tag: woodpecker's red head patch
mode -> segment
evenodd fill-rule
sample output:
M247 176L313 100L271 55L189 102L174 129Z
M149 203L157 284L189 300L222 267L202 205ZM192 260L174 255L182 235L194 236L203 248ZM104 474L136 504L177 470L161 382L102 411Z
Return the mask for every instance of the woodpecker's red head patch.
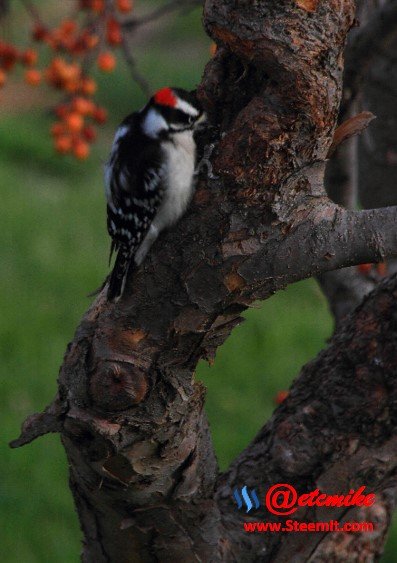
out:
M165 87L156 92L154 96L154 100L157 104L170 107L175 108L175 107L177 103L177 99L171 88L167 87Z

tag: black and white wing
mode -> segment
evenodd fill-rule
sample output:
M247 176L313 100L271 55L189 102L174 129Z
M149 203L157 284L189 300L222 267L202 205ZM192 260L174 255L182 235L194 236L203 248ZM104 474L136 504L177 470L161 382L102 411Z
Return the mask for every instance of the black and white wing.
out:
M108 296L109 300L117 300L123 293L126 277L136 253L146 236L162 201L164 190L164 164L161 157L160 148L156 142L151 143L143 142L142 136L134 126L132 116L130 125L121 125L116 135L111 155L105 170L105 175L107 202L107 221L108 231L112 239L112 251L117 249L118 253L109 281Z

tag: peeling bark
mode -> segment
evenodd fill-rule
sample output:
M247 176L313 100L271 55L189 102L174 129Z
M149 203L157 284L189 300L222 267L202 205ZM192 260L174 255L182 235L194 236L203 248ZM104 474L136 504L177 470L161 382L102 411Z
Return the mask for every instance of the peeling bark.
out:
M292 561L348 560L359 548L363 561L377 556L381 551L387 526L365 546L353 537L338 545L334 534L244 535L241 516L230 497L234 486L259 486L262 492L276 482L291 482L301 493L317 487L341 493L357 482L385 497L394 497L396 464L396 389L397 278L384 282L349 319L342 322L328 348L303 369L286 400L254 440L223 475L219 474L204 409L205 389L193 379L199 358L211 359L241 318L241 313L257 299L264 299L291 282L354 264L383 260L397 252L397 207L359 211L345 209L330 201L324 189L325 162L334 138L342 89L343 53L346 36L355 19L352 0L237 2L230 0L206 0L203 25L219 46L216 56L208 63L198 92L214 126L201 138L201 144L216 143L211 162L217 178L201 176L192 208L178 225L159 239L142 266L128 279L124 299L116 305L106 302L104 288L83 319L67 351L59 376L59 395L43 415L33 415L14 446L22 445L47 431L60 431L70 465L70 482L84 535L84 562L191 561ZM382 504L363 516L389 522L390 514ZM327 519L360 519L358 515L338 509L327 512ZM322 510L296 514L301 519L325 519Z

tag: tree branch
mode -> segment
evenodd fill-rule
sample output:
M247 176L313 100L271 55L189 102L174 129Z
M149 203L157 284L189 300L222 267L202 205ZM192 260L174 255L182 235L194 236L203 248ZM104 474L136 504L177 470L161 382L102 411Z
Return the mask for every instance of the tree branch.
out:
M283 541L278 535L244 534L241 524L241 515L236 511L230 512L230 500L233 489L244 484L259 487L260 498L273 483L290 483L300 492L318 489L334 494L364 485L378 496L381 490L388 494L387 513L382 513L382 503L376 503L371 511L341 508L328 509L301 507L292 517L302 521L354 520L359 521L384 520L389 524L395 502L396 470L397 466L396 409L394 402L397 395L396 374L397 360L396 333L397 303L397 278L393 277L380 285L351 316L342 323L326 349L303 369L299 377L294 383L287 398L255 439L220 478L217 496L231 535L239 535L244 553L259 552L260 547L272 562L288 561L291 554L298 552L303 561L326 561L332 552L336 561L345 561L358 554L353 539L335 552L338 542L333 534L291 534ZM372 558L381 553L387 526L379 526L380 536L370 537L374 544L365 543ZM269 520L271 515L260 513L255 515L255 520Z
M363 27L355 31L347 43L345 76L342 109L342 115L354 115L357 111L358 103L375 110L380 119L372 126L368 135L377 139L377 144L383 144L382 138L389 135L388 146L394 146L391 137L395 130L390 121L393 103L385 94L385 87L390 84L390 72L383 70L384 81L372 95L373 102L366 96L361 96L360 102L354 101L351 95L351 80L355 80L356 73L360 74L365 91L369 90L367 84L371 79L372 70L368 75L368 68L371 64L374 69L383 68L379 60L379 52L393 51L393 18L384 21L394 7L385 3L380 8L377 2L358 4L356 17L363 22ZM382 158L382 165L376 165L370 155L366 154L365 143L360 139L359 144L355 138L336 150L327 167L327 190L333 200L344 207L355 209L359 205L358 191L361 196L361 204L367 202L367 206L375 205L379 206L397 203L388 197L384 199L383 194L393 192L392 174L387 174L387 165ZM370 279L354 269L346 269L321 275L319 281L322 288L330 302L330 307L338 322L342 316L357 305L362 297L374 287L379 279ZM333 146L346 131L355 131L354 121L359 127L366 111L342 123L335 132ZM365 172L358 177L359 161ZM365 60L356 59L358 51ZM365 47L361 49L360 45L370 47L365 54Z
M342 117L345 113L345 109L357 95L361 81L366 77L368 70L374 59L385 47L390 40L391 36L395 35L397 31L397 4L393 1L389 1L377 9L372 12L368 21L361 29L356 32L354 39L351 43L346 54L345 65L345 86L346 96L342 105L341 111Z
M324 166L335 128L341 94L341 56L347 32L353 21L353 3L349 0L335 0L331 3L298 1L283 4L276 0L248 5L230 0L207 0L203 19L208 32L221 47L206 69L199 93L218 135L212 163L218 179L201 177L193 205L180 223L157 241L143 265L128 279L124 298L117 304L106 302L104 290L84 317L67 352L59 377L59 401L68 408L63 415L62 437L70 465L70 480L85 537L83 560L98 563L166 560L187 561L242 561L245 553L252 560L281 561L299 552L308 556L321 552L328 541L317 534L303 539L245 535L229 493L235 484L272 484L284 477L304 492L317 483L324 489L346 490L355 478L375 490L384 489L395 470L395 393L393 377L397 364L395 340L396 279L384 284L335 336L331 346L304 369L291 394L266 427L220 480L204 408L204 388L193 379L199 358L211 358L240 320L240 313L256 299L265 298L293 281L343 266L380 259L397 249L397 208L353 212L332 204L324 192ZM383 537L372 545L376 553ZM375 456L377 472L371 473ZM331 515L344 518L336 509Z
M361 303L364 297L373 290L376 284L374 280L360 274L355 267L352 267L328 272L319 276L318 281L322 290L328 301L332 313L335 320L336 326Z
M327 349L303 369L286 399L253 442L217 481L215 502L212 498L216 475L216 463L203 446L210 437L202 410L202 390L196 385L196 390L187 394L186 381L183 390L175 380L158 378L156 382L160 396L171 401L171 412L180 416L177 434L171 437L169 433L173 424L165 424L163 411L153 415L159 421L153 434L153 417L142 420L138 431L139 412L130 409L109 420L99 419L91 409L70 409L64 422L63 437L71 465L71 484L89 542L84 560L107 561L133 561L136 556L127 554L124 547L148 542L159 558L177 557L192 560L240 561L249 553L255 558L267 552L276 563L287 560L291 553L298 552L303 559L327 560L331 553L339 560L347 560L358 548L359 536L349 538L337 552L333 534L296 534L283 538L279 535L243 534L241 513L232 507L232 490L243 485L256 486L261 499L273 483L288 482L301 493L317 488L331 495L364 485L382 501L367 509L328 508L324 509L300 508L293 517L301 521L375 521L381 533L371 536L371 548L367 541L363 548L372 556L380 554L395 501L397 459L396 453L397 388L395 374L397 370L397 276L380 285L340 327ZM115 502L120 487L117 512L97 512L94 521L91 514L95 505L108 506L110 501ZM169 491L169 500L156 500L160 487ZM253 519L277 520L261 510L254 515ZM154 442L141 440L148 431ZM125 419L131 432L126 434ZM145 407L150 411L150 398ZM197 527L197 515L202 525Z

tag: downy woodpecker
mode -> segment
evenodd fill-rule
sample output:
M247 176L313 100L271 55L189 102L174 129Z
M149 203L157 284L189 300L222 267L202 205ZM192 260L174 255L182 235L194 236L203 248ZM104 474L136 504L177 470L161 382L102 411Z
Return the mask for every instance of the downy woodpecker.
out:
M196 153L196 145L193 135L195 128L205 120L205 115L194 94L178 88L163 88L156 93L142 109L127 116L117 129L109 159L105 167L105 180L107 204L107 228L112 239L111 254L116 249L117 257L109 281L107 295L109 300L116 301L122 296L128 271L142 263L151 246L162 230L174 224L185 212L193 194Z

